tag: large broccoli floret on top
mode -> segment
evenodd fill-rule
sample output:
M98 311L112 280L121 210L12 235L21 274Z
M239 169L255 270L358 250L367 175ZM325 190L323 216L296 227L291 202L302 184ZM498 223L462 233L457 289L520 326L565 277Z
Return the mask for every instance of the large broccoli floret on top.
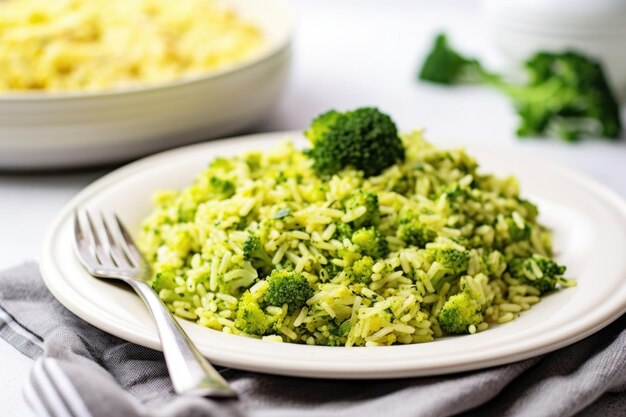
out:
M536 288L542 293L550 291L554 289L564 273L565 273L566 267L557 263L551 259L535 254L528 258L515 258L509 262L508 270L510 275L514 278L519 280L524 283Z
M326 135L335 125L335 124L343 114L334 110L330 110L318 116L312 121L310 126L305 132L305 136L314 144Z
M510 83L498 74L489 72L475 59L466 57L454 50L447 41L445 35L440 34L436 39L431 51L427 56L419 73L419 79L442 84L479 83L491 85L508 95L513 101L521 121L516 132L518 136L536 136L551 135L570 141L586 136L601 136L609 138L619 138L622 128L619 105L608 83L600 63L589 57L573 51L555 52L539 52L529 58L525 63L528 81L524 84Z
M377 195L373 193L361 190L359 190L351 195L346 201L344 205L347 210L353 210L363 206L366 209L365 213L350 223L356 228L371 226L376 224L379 222L380 214L378 199Z
M513 99L521 119L517 132L519 136L526 136L552 134L569 141L576 140L584 136L601 136L609 138L616 138L620 136L621 126L619 105L610 88L600 65L597 61L572 51L568 51L561 53L538 52L524 64L530 81L527 86L502 87Z
M242 296L239 301L235 323L235 326L240 330L248 334L261 336L269 334L276 330L282 322L282 316L269 314L263 310L257 299L247 290Z
M359 229L353 233L351 241L358 246L362 254L370 257L376 259L384 258L389 252L388 243L383 233L377 227L371 227L367 228L363 228Z
M470 325L478 326L483 320L480 303L473 297L469 293L464 291L458 294L451 296L444 304L438 318L441 327L447 334L459 334L468 333Z
M399 161L404 160L405 150L401 141L395 124L389 116L374 108L360 108L355 110L342 113L333 110L316 117L305 134L313 146L306 152L314 161L313 167L320 175L331 175L337 173L347 166L351 166L362 171L366 177L379 174L385 169Z
M306 302L313 294L313 290L305 277L298 273L284 270L274 270L267 279L269 286L264 296L265 302L269 305L280 307L287 303L289 313L292 313L306 304Z

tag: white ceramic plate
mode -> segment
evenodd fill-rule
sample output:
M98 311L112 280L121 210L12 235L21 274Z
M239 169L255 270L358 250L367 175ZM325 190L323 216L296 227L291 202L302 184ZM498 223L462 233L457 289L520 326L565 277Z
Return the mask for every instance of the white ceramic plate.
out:
M480 368L517 361L547 352L577 341L605 326L626 311L626 203L606 188L580 175L519 154L469 146L469 152L477 157L485 171L519 176L523 189L523 194L539 204L542 221L553 229L558 260L568 265L568 275L578 280L578 286L560 291L547 297L513 322L474 335L445 338L429 343L402 346L349 348L312 346L271 342L231 335L204 328L183 320L183 326L202 352L216 364L261 372L309 377L345 378L388 378L440 374ZM159 349L158 337L147 311L137 296L126 288L92 278L81 267L73 251L72 212L77 206L117 212L131 230L138 230L141 219L151 211L150 197L155 189L186 186L214 157L233 155L245 149L265 149L290 134L272 133L206 143L177 149L146 158L119 169L92 184L73 199L58 216L47 235L40 266L47 286L64 305L80 317L105 331L132 342Z
M222 70L165 83L98 92L40 93L0 94L0 169L22 170L64 168L124 161L159 150L206 139L221 137L241 131L260 121L273 107L287 79L290 59L290 49L294 20L291 6L287 0L219 0L227 7L232 8L244 18L260 26L267 42L262 52L240 63Z

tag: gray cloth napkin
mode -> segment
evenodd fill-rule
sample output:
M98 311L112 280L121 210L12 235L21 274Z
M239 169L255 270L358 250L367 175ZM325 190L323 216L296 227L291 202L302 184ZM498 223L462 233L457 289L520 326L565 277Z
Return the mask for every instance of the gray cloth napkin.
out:
M389 380L345 381L301 379L266 375L223 368L219 371L240 394L240 399L223 401L173 395L162 353L132 344L96 329L67 310L52 296L43 283L36 264L29 263L0 274L0 336L35 361L29 380L25 381L24 392L27 400L36 413L43 415L56 404L49 392L51 379L70 405L73 415L86 417L125 416L189 417L200 416L296 416L302 417L345 416L445 416L463 413L480 416L568 416L578 414L603 417L626 415L626 315L596 334L573 345L543 356L512 364L479 371L436 377Z

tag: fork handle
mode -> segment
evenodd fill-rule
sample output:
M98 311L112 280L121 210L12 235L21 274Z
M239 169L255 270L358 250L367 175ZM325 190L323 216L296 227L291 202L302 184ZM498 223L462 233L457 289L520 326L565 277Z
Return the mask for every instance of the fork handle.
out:
M174 389L179 394L185 394L201 396L236 397L236 393L226 382L222 377L200 353L157 294L146 282L128 279L127 283L136 291L146 304L156 324L166 362Z

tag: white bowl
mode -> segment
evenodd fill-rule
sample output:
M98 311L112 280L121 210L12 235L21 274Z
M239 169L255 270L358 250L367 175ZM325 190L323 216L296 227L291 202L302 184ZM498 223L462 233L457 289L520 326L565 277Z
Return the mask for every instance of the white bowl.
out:
M158 150L185 143L228 135L242 130L261 120L278 98L287 78L293 23L292 9L286 0L222 0L224 4L233 8L244 18L257 24L262 30L268 43L261 54L230 68L198 77L183 79L162 84L99 92L53 93L24 93L0 95L0 169L34 169L65 168L109 163L127 160Z
M622 98L626 98L626 55L623 50L626 39L626 3L622 0L553 0L549 1L537 0L483 0L483 5L491 24L496 45L503 56L512 64L517 65L536 52L541 50L556 51L571 49L580 51L600 60L611 83Z

